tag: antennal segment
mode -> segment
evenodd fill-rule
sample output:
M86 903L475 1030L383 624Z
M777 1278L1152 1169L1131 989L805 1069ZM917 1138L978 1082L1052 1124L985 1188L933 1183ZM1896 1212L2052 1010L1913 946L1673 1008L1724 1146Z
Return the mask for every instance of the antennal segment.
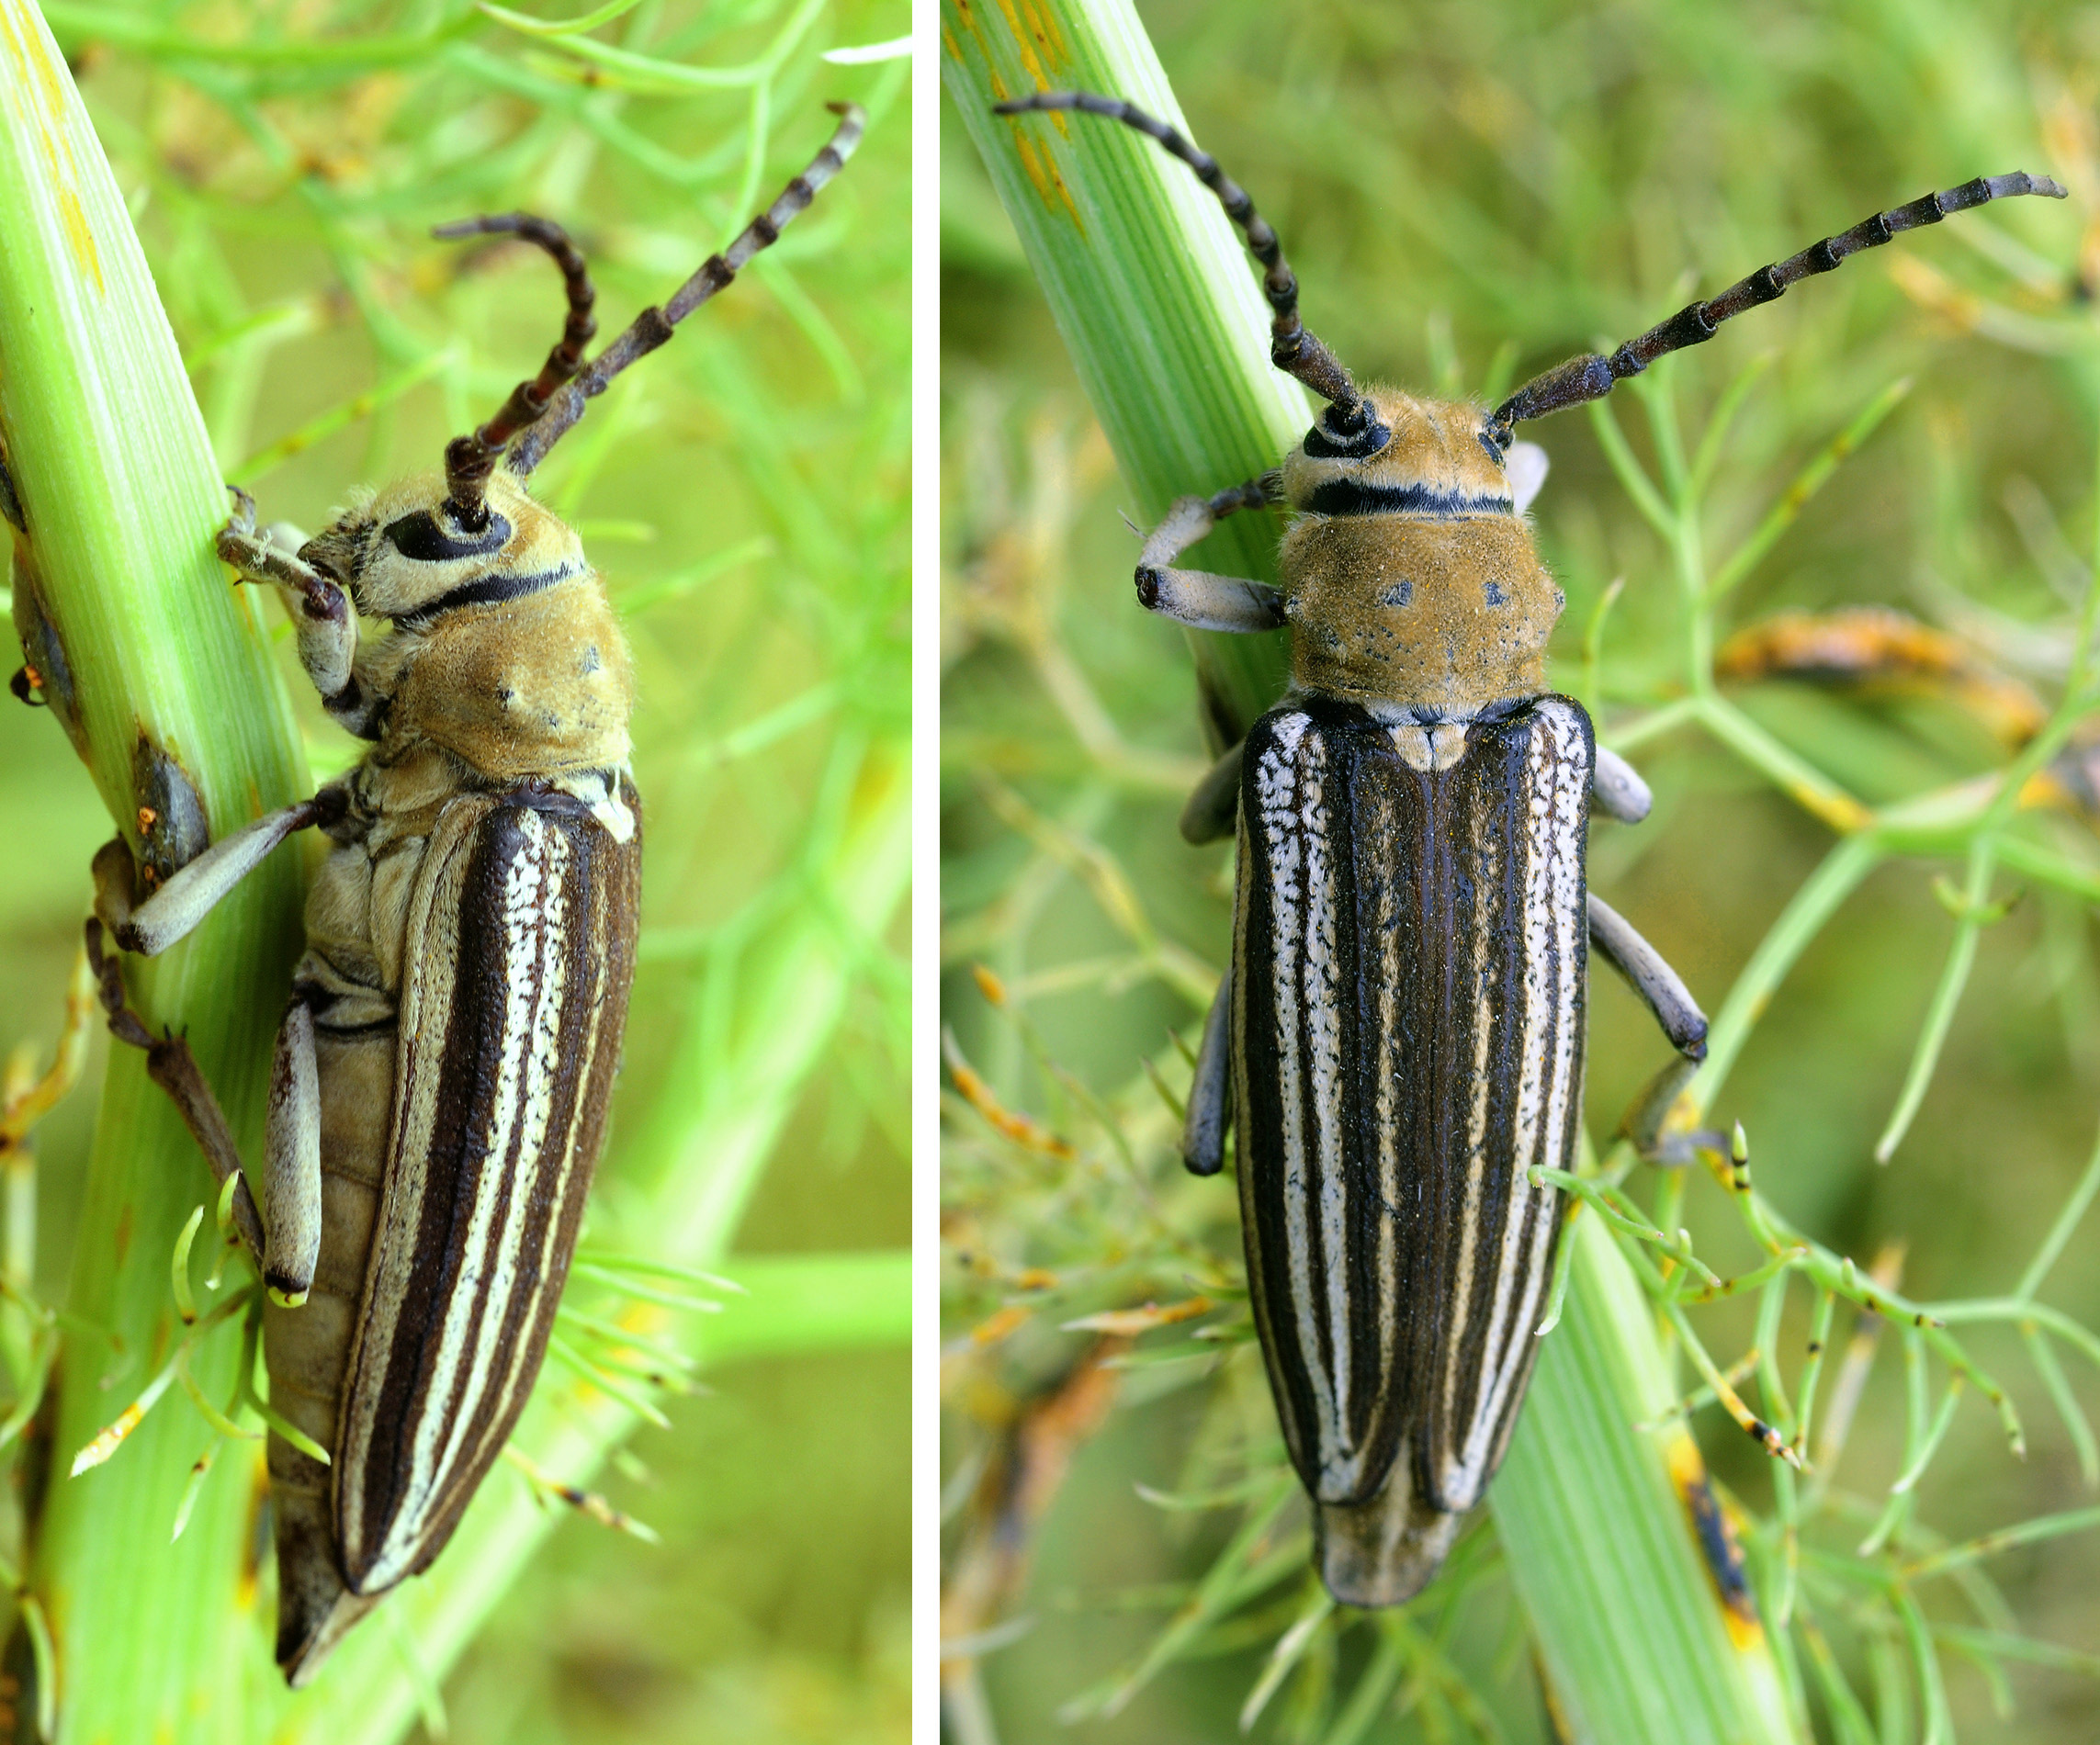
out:
M993 113L1009 116L1033 111L1075 110L1115 119L1146 135L1191 169L1218 199L1264 270L1264 290L1273 310L1271 362L1338 408L1333 426L1343 433L1357 428L1367 415L1359 391L1349 374L1318 338L1304 326L1298 311L1299 286L1271 226L1259 215L1247 193L1224 174L1216 161L1175 129L1121 100L1086 92L1042 91L995 105Z
M585 345L597 331L593 315L595 296L584 258L559 225L528 213L482 216L435 227L431 235L444 241L480 234L514 234L546 250L562 272L569 310L560 340L551 350L536 378L519 383L494 417L477 430L448 444L445 456L449 507L462 528L478 529L487 522L483 496L486 480L508 441L544 415L551 394L578 372Z
M692 277L660 307L648 307L571 381L562 388L544 414L519 436L505 462L510 471L522 478L529 475L563 434L583 416L588 400L601 394L617 374L669 340L677 324L730 283L753 256L771 245L852 155L864 131L867 118L858 104L834 102L826 107L841 119L832 137L801 174L723 252L710 256Z
M1571 359L1519 388L1495 411L1488 434L1507 448L1514 422L1534 419L1606 396L1619 380L1639 374L1658 356L1710 340L1720 324L1748 309L1776 299L1799 280L1833 270L1852 254L1885 243L1897 234L1937 222L1946 216L1984 205L1994 199L2032 195L2061 200L2067 191L2051 178L2016 172L2004 175L1976 179L1876 215L1787 259L1764 266L1708 301L1693 303L1606 357L1593 354Z

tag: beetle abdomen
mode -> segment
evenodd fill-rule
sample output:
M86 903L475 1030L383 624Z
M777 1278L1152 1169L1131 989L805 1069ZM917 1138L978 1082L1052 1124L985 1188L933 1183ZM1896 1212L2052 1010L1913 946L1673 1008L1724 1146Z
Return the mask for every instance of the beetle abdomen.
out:
M352 1592L373 1595L431 1562L508 1436L537 1373L575 1242L598 1150L624 1029L638 888L639 832L622 844L568 794L522 791L448 804L433 833L410 908L392 1124L382 1191L334 1446L334 1521L343 1572Z
M1356 704L1315 695L1277 708L1255 726L1244 754L1234 1027L1243 1222L1253 1304L1293 1462L1315 1500L1341 1517L1371 1510L1394 1521L1462 1513L1475 1504L1498 1462L1530 1368L1560 1215L1559 1195L1530 1185L1530 1166L1569 1167L1579 1112L1586 962L1584 851L1594 748L1588 718L1573 701L1552 696L1489 710L1470 723L1387 726Z
M391 1024L372 1025L344 1036L323 1022L317 1026L316 1051L322 1098L322 1220L320 1255L309 1299L296 1309L265 1300L265 1330L272 1405L322 1447L334 1448L344 1376L364 1286L386 1156L395 1067L396 1036ZM267 1447L279 1579L277 1659L296 1683L304 1683L341 1637L372 1604L346 1590L335 1549L330 1469L272 1433Z

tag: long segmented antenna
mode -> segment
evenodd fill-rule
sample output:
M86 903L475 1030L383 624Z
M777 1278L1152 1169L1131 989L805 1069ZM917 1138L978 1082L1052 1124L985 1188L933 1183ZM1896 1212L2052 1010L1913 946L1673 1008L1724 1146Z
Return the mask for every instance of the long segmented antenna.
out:
M2067 191L2051 178L2015 172L2005 175L1976 179L1878 214L1787 259L1764 266L1708 301L1693 303L1607 356L1592 355L1573 358L1520 387L1493 414L1488 435L1506 449L1515 422L1533 419L1607 396L1618 381L1640 373L1657 357L1711 339L1720 324L1748 309L1775 299L1798 280L1833 270L1852 254L1883 244L1899 233L1938 222L1944 216L1981 206L1994 199L2029 195L2062 199Z
M1170 126L1118 99L1084 92L1043 91L995 105L993 113L1009 116L1033 111L1075 110L1116 119L1151 138L1183 163L1217 197L1230 220L1244 232L1248 247L1264 267L1264 290L1274 311L1270 361L1335 406L1336 413L1328 422L1340 433L1356 430L1367 414L1360 393L1349 374L1318 338L1304 326L1298 312L1299 286L1272 228L1259 215L1247 193L1224 174L1216 161Z
M480 234L514 234L546 250L562 272L569 308L562 334L536 378L520 382L493 418L469 434L453 440L445 451L449 507L461 527L477 530L487 522L483 496L487 478L510 439L546 413L550 394L578 373L584 346L597 331L592 313L596 296L583 257L559 225L529 213L481 216L435 227L431 235L446 241Z
M620 372L669 340L677 324L730 283L751 259L771 244L853 154L865 129L866 115L857 104L831 103L827 109L842 118L832 137L801 174L723 252L711 256L662 306L648 308L555 396L545 413L517 438L504 464L520 478L529 475L560 437L582 417L589 399L598 396Z

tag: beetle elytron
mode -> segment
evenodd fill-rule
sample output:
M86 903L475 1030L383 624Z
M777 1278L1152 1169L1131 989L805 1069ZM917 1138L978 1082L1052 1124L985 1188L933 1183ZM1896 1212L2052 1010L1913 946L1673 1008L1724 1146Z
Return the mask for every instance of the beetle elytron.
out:
M473 220L437 234L513 233L545 248L563 271L569 309L561 342L489 422L447 445L444 469L361 497L293 557L260 536L244 494L217 548L243 580L276 583L296 627L299 658L333 718L373 747L345 777L213 844L135 906L133 856L121 837L96 856L97 917L87 928L115 1033L149 1052L152 1074L173 1093L228 1192L231 1223L259 1262L269 1294L265 1337L274 1409L331 1455L325 1466L273 1432L267 1444L279 1568L278 1663L299 1685L386 1591L435 1559L513 1429L541 1363L603 1134L633 970L641 829L629 765L630 663L616 619L574 533L526 493L529 473L616 374L657 346L801 212L857 147L865 116L837 104L841 125L806 171L721 253L585 365L594 295L581 257L557 226L524 214ZM250 1191L216 1100L178 1039L154 1039L127 1006L119 964L101 953L104 926L123 949L152 954L186 934L233 885L292 833L317 825L333 844L307 903L308 945L276 1043L260 1206ZM392 629L360 647L359 618L389 618Z
M1544 457L1512 440L1514 424L1602 397L1662 355L1710 339L1721 322L1893 235L2003 197L2065 194L2052 180L2019 174L1977 180L1880 214L1693 304L1609 355L1581 355L1537 377L1494 409L1360 387L1298 317L1298 287L1273 231L1213 159L1169 126L1106 96L1040 91L995 111L1077 110L1121 121L1155 140L1213 190L1260 263L1273 315L1271 361L1328 403L1279 469L1211 495L1180 498L1147 538L1135 576L1141 603L1186 625L1217 631L1293 630L1293 685L1199 786L1181 824L1194 842L1238 833L1233 957L1203 1030L1183 1133L1187 1166L1213 1174L1233 1124L1252 1310L1291 1458L1314 1503L1318 1567L1336 1598L1363 1606L1401 1604L1430 1581L1501 1461L1530 1375L1564 1204L1531 1168L1572 1169L1580 1103L1588 946L1624 974L1684 1056L1702 1056L1706 1023L1676 974L1586 885L1586 813L1638 821L1649 805L1638 775L1600 747L1582 706L1546 689L1543 651L1564 600L1536 554L1525 512ZM1226 513L1274 503L1295 512L1280 550L1281 588L1173 567Z

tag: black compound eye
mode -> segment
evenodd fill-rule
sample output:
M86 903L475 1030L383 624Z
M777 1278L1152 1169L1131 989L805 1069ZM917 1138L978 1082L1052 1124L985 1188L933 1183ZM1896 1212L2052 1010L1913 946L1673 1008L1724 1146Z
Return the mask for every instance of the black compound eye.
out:
M484 528L469 537L462 538L455 529L431 515L428 512L417 512L386 525L382 535L403 557L421 561L445 561L494 554L501 551L511 536L512 527L506 518L491 511Z
M1391 441L1391 429L1372 416L1363 418L1360 429L1337 431L1332 413L1309 429L1304 443L1304 452L1312 458L1368 459L1383 450Z

